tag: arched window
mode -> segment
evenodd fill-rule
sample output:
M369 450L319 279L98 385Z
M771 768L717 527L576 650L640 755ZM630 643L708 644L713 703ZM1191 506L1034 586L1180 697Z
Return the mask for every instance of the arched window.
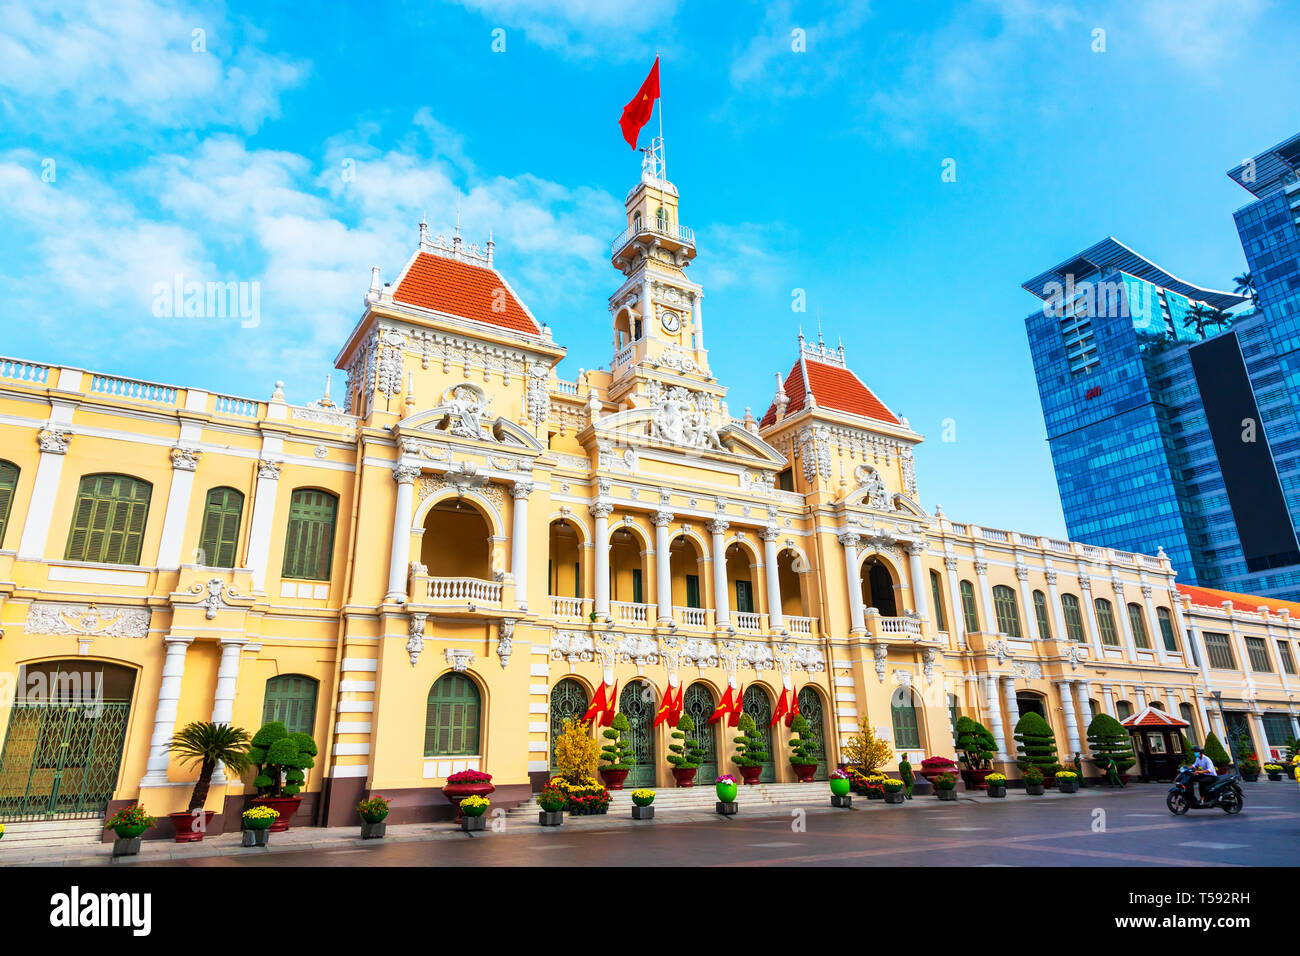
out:
M1194 711L1191 704L1187 703L1180 703L1178 708L1181 719L1187 722L1189 726L1184 731L1190 742L1194 743L1198 740L1195 731Z
M1032 596L1039 635L1041 639L1048 640L1052 638L1051 630L1045 596L1041 590L1034 590Z
M298 489L292 493L282 573L282 577L321 581L328 581L330 577L335 524L337 512L337 497L327 492L314 489Z
M1170 609L1163 607L1157 607L1157 614L1158 623L1165 649L1176 654L1179 650L1172 617Z
M1081 610L1078 597L1072 594L1062 594L1061 600L1067 639L1074 641L1085 642L1085 635L1081 615Z
M555 683L550 695L550 765L552 772L558 769L555 749L563 730L565 720L580 720L587 709L590 701L585 688L579 681L573 678L565 678Z
M891 712L895 751L920 749L921 745L918 719L911 691L905 688L898 688L891 697Z
M1013 588L1003 585L998 585L993 588L993 599L997 621L998 631L1010 637L1017 638L1022 637L1021 632L1016 594Z
M231 487L213 488L208 494L205 505L200 544L202 554L201 563L209 567L234 568L240 523L244 501L244 495Z
M934 607L934 616L937 629L942 632L947 630L940 578L939 574L932 569L929 574L931 589L931 594Z
M633 221L633 227L635 232L640 233L642 226L642 216L640 211L634 212Z
M1120 700L1115 703L1116 709L1116 718L1122 721L1133 715L1133 706L1128 700Z
M962 580L959 587L960 591L964 621L964 626L967 633L975 633L980 631L975 595L972 583L968 580Z
M435 682L428 694L424 751L425 757L442 756L479 755L481 700L479 690L471 679L462 674L448 673Z
M101 474L84 476L80 481L75 511L64 560L110 564L139 565L152 487L148 482L122 475Z
M274 677L266 682L262 723L281 721L290 733L300 732L311 735L314 729L318 684L316 680L304 675L291 674Z
M657 208L655 216L657 228L662 231L666 227L667 221L667 216L662 206Z
M11 462L0 460L0 548L3 548L4 539L19 474L19 468Z
M1103 598L1097 598L1094 603L1097 617L1101 643L1108 646L1119 646L1111 602Z
M1136 603L1128 603L1127 610L1136 648L1150 649L1151 645L1146 628L1141 606Z

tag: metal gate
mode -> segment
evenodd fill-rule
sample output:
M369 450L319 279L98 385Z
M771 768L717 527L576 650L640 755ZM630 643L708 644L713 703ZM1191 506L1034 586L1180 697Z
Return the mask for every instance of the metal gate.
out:
M696 784L712 786L718 775L717 754L717 726L707 723L717 707L713 696L707 685L697 682L686 688L684 699L684 712L690 716L696 728L694 736L704 753L696 777Z
M656 709L653 691L648 684L640 681L634 681L626 684L620 698L620 710L627 717L630 727L625 737L625 741L632 751L633 766L624 783L625 788L650 787L655 786L655 770L654 737L652 725Z
M814 780L825 780L828 776L828 764L825 743L825 729L823 712L820 696L813 688L807 686L798 693L798 704L800 712L808 723L811 735L816 739L817 769L814 776Z
M763 783L775 782L775 751L771 725L772 715L771 701L766 692L758 687L752 686L744 691L743 700L743 710L754 719L756 726L756 735L763 740L763 748L769 755L768 760L763 764L759 780Z
M102 817L116 787L130 706L127 702L106 703L94 702L86 704L41 703L18 703L12 708L4 746L0 754L0 820L7 821Z
M553 688L550 695L550 767L553 775L558 770L556 758L556 745L563 731L563 724L566 719L580 720L589 706L588 694L580 682L571 678L566 678L559 681Z

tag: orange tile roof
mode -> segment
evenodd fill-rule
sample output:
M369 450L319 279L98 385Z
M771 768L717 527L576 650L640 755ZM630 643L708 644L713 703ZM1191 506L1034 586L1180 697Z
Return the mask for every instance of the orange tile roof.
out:
M1188 595L1194 604L1208 607L1219 608L1224 601L1230 601L1235 610L1255 612L1263 605L1275 612L1285 609L1293 616L1300 617L1300 603L1259 596L1183 584L1176 584L1177 589L1182 593Z
M1189 727L1189 723L1148 705L1141 711L1121 721L1121 725L1127 728L1140 726L1145 727L1151 726L1168 727Z
M866 417L896 425L901 424L899 420L850 369L819 361L805 354L794 363L783 385L789 401L785 414L790 415L807 407L807 396L810 391L817 406ZM773 402L762 419L761 426L765 427L775 422L776 406Z
M393 294L394 301L412 305L514 331L535 334L541 333L539 325L513 293L501 275L494 269L420 251L409 265Z

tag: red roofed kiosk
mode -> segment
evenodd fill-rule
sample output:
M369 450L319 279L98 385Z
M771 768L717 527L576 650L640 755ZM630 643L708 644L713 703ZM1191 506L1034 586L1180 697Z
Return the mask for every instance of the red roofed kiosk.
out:
M1189 724L1152 706L1147 707L1120 722L1130 733L1143 777L1149 780L1166 782L1174 780L1178 769L1190 759L1190 755L1183 753L1182 736Z

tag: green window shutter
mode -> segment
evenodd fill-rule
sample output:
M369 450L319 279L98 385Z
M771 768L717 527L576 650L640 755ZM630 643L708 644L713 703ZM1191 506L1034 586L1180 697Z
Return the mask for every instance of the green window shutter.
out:
M424 752L425 757L479 755L480 696L477 686L466 676L454 673L445 675L433 684L427 700Z
M1150 649L1151 645L1145 626L1141 606L1135 603L1129 603L1127 608L1136 648Z
M1034 608L1040 639L1051 639L1052 635L1045 597L1042 591L1034 590L1033 595Z
M19 468L7 461L0 461L0 548L3 547L8 520L12 505L19 473Z
M273 721L282 721L290 732L313 733L314 728L318 681L303 675L281 675L267 681L265 690L263 724Z
M690 608L700 608L700 598L699 577L696 575L686 575L686 606Z
M632 602L638 604L643 603L643 580L642 569L637 568L632 570Z
M1119 646L1111 603L1107 599L1097 598L1094 603L1099 627L1101 644L1109 646Z
M113 564L139 564L152 487L149 483L121 475L95 475L83 477L79 485L78 498L65 555L66 560Z
M208 494L205 507L200 546L205 564L210 567L234 568L239 530L244 500L244 495L232 488L214 488Z
M993 597L997 621L998 631L1014 638L1021 638L1021 632L1015 592L1012 588L1004 585L998 585L993 588Z
M963 610L965 629L968 633L976 633L980 630L973 584L968 580L963 580L959 583Z
M1063 594L1061 598L1064 620L1068 639L1073 641L1084 642L1085 636L1078 598L1072 594Z
M921 748L918 722L914 704L910 699L903 702L895 702L891 704L891 712L894 735L894 747L895 751Z
M1158 607L1157 612L1158 623L1165 649L1172 652L1178 652L1179 648L1173 626L1172 616L1168 608Z
M1234 658L1227 633L1203 632L1202 634L1210 666L1215 669L1236 670Z
M283 577L309 580L326 581L330 578L335 523L337 511L337 497L327 492L309 489L299 489L294 492L291 499L282 573Z
M753 603L752 586L750 581L736 580L736 611L742 613L753 613Z
M937 572L931 570L930 579L936 626L939 631L946 632L947 629L941 592L940 579Z

